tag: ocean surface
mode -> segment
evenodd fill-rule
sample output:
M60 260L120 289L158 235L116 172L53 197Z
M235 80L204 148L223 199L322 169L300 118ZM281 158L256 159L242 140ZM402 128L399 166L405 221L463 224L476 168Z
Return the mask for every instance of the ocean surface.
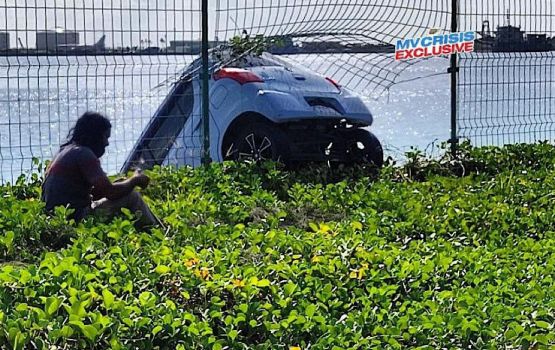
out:
M32 168L32 158L50 159L65 139L70 128L78 116L88 110L100 111L110 117L113 124L112 137L106 153L102 160L104 169L111 174L117 173L143 129L169 91L171 83L192 60L191 56L83 56L79 57L0 57L0 182L11 181L20 174ZM329 54L325 55L297 55L286 58L334 79L347 88L361 96L374 115L374 123L370 128L383 143L387 155L402 162L405 152L414 147L432 155L439 154L437 146L450 138L450 76L447 72L449 60L444 57L399 64L394 61L392 56L378 55ZM458 90L459 100L459 134L468 138L477 145L535 141L546 139L552 140L555 134L555 61L553 52L538 54L477 54L461 59Z

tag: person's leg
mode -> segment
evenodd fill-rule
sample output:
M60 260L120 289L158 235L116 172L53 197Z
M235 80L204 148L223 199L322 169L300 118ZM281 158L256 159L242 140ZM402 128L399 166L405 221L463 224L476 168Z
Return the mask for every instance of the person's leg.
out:
M152 212L139 193L133 190L131 193L117 200L112 201L105 198L92 202L92 208L95 213L101 213L113 217L117 215L121 215L121 208L126 208L134 213L139 212L138 216L138 220L136 225L138 228L142 228L152 226L159 226L164 228L163 224L160 221Z

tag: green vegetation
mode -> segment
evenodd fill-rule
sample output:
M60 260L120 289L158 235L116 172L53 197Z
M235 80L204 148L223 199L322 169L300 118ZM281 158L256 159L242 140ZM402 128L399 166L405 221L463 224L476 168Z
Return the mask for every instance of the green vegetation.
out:
M385 168L379 178L368 176L368 169L331 170L320 166L289 174L273 164L261 165L216 164L201 170L161 168L150 172L154 183L144 194L169 227L167 231L135 232L131 216L107 223L93 218L79 225L64 225L64 209L49 220L42 212L37 176L29 185L23 181L0 188L0 342L4 348L27 349L105 349L370 349L418 347L422 349L455 348L547 348L555 345L555 208L555 147L546 144L474 149L464 147L457 162L449 157L430 162L414 151L404 166ZM70 246L56 250L54 239L63 235L73 236Z
M261 56L264 52L269 50L272 46L281 47L284 45L284 39L280 37L266 37L263 35L258 35L252 36L245 34L242 36L235 36L231 38L227 44L212 51L213 58L219 62L224 61L228 64L235 65L239 62L244 63L245 56Z

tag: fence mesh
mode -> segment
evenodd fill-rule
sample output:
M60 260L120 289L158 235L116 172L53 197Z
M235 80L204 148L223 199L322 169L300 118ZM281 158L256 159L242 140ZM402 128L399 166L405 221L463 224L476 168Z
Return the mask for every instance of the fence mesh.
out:
M32 159L49 160L65 139L70 128L84 111L93 110L107 114L113 125L111 145L102 160L104 169L111 174L118 172L127 159L149 166L153 158L165 157L175 163L199 164L202 152L199 74L185 70L199 55L201 34L201 1L155 0L0 0L0 182L13 180L32 167ZM435 59L440 69L410 69L423 61L394 61L392 52L397 39L451 31L452 0L342 0L210 0L210 34L215 43L223 43L237 35L280 37L282 45L270 48L272 52L333 79L367 99L377 98L396 84L423 80L420 71L445 76L445 89L448 89L447 58ZM478 30L477 53L459 55L458 108L457 133L477 145L535 141L553 138L555 105L553 47L554 5L552 0L519 1L515 0L459 0L458 15L459 30ZM410 84L405 84L404 95L395 97L396 104L407 104L401 117L411 121L413 109L426 115L427 103L440 103L426 94L410 99ZM449 120L449 108L445 108L433 121L420 120L415 122L430 125ZM438 99L448 107L449 101L443 93Z
M201 36L200 25L201 12L198 1L187 2L172 0L140 1L110 0L93 1L83 0L0 0L0 65L0 181L12 181L20 174L32 168L32 158L46 160L51 158L66 139L69 130L83 112L91 110L101 112L108 116L113 125L110 146L102 160L104 170L111 174L118 172L141 134L173 86L170 82L175 80L194 59L198 48L193 47ZM158 153L174 140L166 135L156 142L142 144ZM176 141L192 143L200 149L200 142L190 139L196 136L191 133ZM166 112L172 119L184 116L181 111L170 110ZM152 153L145 153L136 158L147 158ZM149 136L158 137L154 129Z
M460 2L460 14L459 18L461 30L474 30L478 32L477 52L459 56L460 74L458 89L458 102L459 108L458 127L459 135L470 140L475 145L501 145L511 143L545 141L553 141L555 133L555 43L553 39L555 27L555 3L550 0L539 0L519 1L515 0L487 1L466 0Z
M433 29L440 32L449 32L451 17L451 0L414 0L406 1L384 0L371 1L363 0L340 1L320 0L263 0L255 1L233 0L218 0L216 8L216 36L220 41L224 41L244 31L250 35L262 34L268 37L287 37L286 46L275 50L286 55L289 60L307 67L323 75L332 77L345 86L363 96L377 97L401 79L401 75L408 66L418 63L414 61L394 61L391 54L398 39L423 35Z

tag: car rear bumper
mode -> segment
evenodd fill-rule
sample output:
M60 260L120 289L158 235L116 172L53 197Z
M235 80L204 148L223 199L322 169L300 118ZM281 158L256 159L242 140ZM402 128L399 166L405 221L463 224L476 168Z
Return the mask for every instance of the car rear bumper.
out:
M280 123L305 120L331 119L344 119L353 124L363 126L370 126L373 121L372 115L360 98L346 94L316 94L308 92L304 95L302 95L271 90L259 90L255 99L251 99L243 101L243 109L255 111L263 115L275 123Z

